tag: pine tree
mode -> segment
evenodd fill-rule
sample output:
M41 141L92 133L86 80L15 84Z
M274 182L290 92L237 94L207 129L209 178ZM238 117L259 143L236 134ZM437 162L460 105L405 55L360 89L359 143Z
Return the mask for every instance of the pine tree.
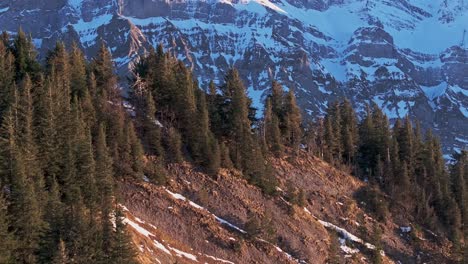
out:
M13 253L15 249L15 239L13 233L9 229L10 218L7 211L7 202L2 193L0 191L0 243L1 247L0 254L0 263L11 264L9 263L14 263L13 258Z
M140 141L136 134L135 129L131 120L128 120L125 124L123 133L125 140L120 154L121 158L121 167L125 168L121 170L125 172L125 174L134 178L142 178L143 174L143 156L144 152Z
M414 136L413 127L410 119L409 116L406 116L403 125L398 132L397 137L399 143L400 149L400 159L406 161L410 169L413 168L414 160L414 152L413 154L414 146Z
M36 259L35 253L38 248L39 238L44 228L44 225L38 201L33 184L26 176L26 169L23 157L17 143L17 127L15 126L16 120L11 107L5 115L2 125L1 132L2 137L0 143L1 149L3 150L1 159L2 163L1 178L6 179L11 183L10 188L10 196L11 204L9 210L12 218L11 225L18 240L17 247L14 254L17 261L23 263L35 263Z
M109 154L109 150L107 146L106 137L106 133L102 124L99 129L98 136L96 140L95 154L96 168L96 181L100 195L101 202L105 204L110 205L110 199L112 194L113 186L113 169L112 164L113 162L111 157Z
M38 255L39 263L50 263L53 259L58 248L62 233L65 231L65 221L64 217L65 211L65 207L61 200L60 188L55 178L54 177L51 181L48 192L48 199L46 204L45 209L44 219L48 226L44 233L41 237L41 241Z
M15 77L15 59L13 55L8 49L3 42L0 42L0 120L3 120L3 114L6 110L11 102L11 98L14 87Z
M173 107L175 107L173 112L175 113L180 121L179 125L181 134L188 140L188 145L191 145L197 141L196 134L195 130L199 129L195 127L194 117L196 114L196 101L195 92L198 87L195 87L192 76L190 72L180 60L173 70L174 72L176 89L172 92L174 92L175 103ZM196 146L191 146L191 148L196 148Z
M66 246L63 240L60 239L59 245L55 256L51 263L54 264L69 264L70 262L69 258L68 257L68 252L66 248Z
M285 119L284 106L285 102L284 97L284 92L283 88L278 82L274 81L272 83L270 100L271 102L272 111L272 115L276 115L278 117L282 131L283 131L287 128L283 127L285 126Z
M378 225L374 225L373 235L372 238L372 242L375 246L375 248L372 252L372 263L377 264L379 264L383 262L382 255L381 256L382 244L382 232L379 226Z
M396 182L396 186L398 186L398 197L400 201L404 204L409 201L410 195L410 186L410 170L407 164L404 160L401 167L398 171L397 179Z
M22 80L27 72L34 78L40 70L40 66L36 59L37 54L35 50L34 46L32 42L32 38L27 36L24 31L20 28L16 37L13 42L12 52L15 58L15 72L16 80Z
M232 136L231 139L231 145L230 150L232 151L231 155L233 158L234 165L239 169L244 170L248 169L248 164L252 159L253 140L251 130L251 124L248 117L249 113L249 106L245 88L242 83L236 69L231 69L225 78L226 83L225 86L225 92L231 96L231 103L229 111L231 116L230 123Z
M166 154L167 160L168 162L179 163L183 161L183 157L181 149L182 149L182 141L181 137L179 133L175 128L171 127L169 127L167 132L166 141Z
M32 84L28 74L27 73L19 88L20 92L18 107L18 126L17 133L18 141L24 160L28 167L26 171L26 177L33 182L36 194L40 205L42 205L45 199L44 188L44 180L39 161L37 157L38 149L33 132L34 132L33 121L34 115L32 91Z
M468 152L464 150L459 154L455 154L454 157L455 161L451 168L451 190L452 188L454 198L458 205L461 214L462 222L463 223L465 232L468 228L468 193L467 189L468 171Z
M101 42L97 55L93 60L91 65L92 71L94 75L96 83L97 95L103 96L105 94L108 99L112 101L120 96L120 95L116 88L116 78L114 74L113 62L112 61L112 56L109 50L103 41Z
M73 43L71 49L69 59L70 69L71 77L70 75L71 89L71 93L72 97L76 96L81 99L85 97L85 93L87 89L86 68L86 62L83 53L79 48L76 43Z
M142 122L143 130L143 135L145 140L144 142L148 149L150 154L157 155L162 155L161 138L160 124L156 117L156 111L155 102L152 95L151 91L147 91L145 99L145 109L143 112L144 117Z
M206 99L205 93L200 90L197 90L197 118L198 128L196 131L196 136L198 140L197 144L199 149L198 158L195 152L191 154L195 154L195 159L201 161L201 164L206 168L208 173L213 175L216 174L220 166L221 160L221 155L219 145L215 135L211 132L209 116L208 107Z
M297 105L296 100L294 93L291 88L286 97L285 102L285 111L288 135L286 137L288 143L292 148L293 150L297 151L301 142L302 138L302 133L301 126L302 120L299 108Z
M96 174L96 165L94 157L91 132L90 128L86 126L85 121L82 120L80 127L80 135L77 142L76 151L76 162L77 174L79 178L78 182L80 183L80 192L83 196L84 200L86 204L89 208L93 208L97 201Z
M373 175L373 169L375 165L374 161L378 153L376 149L376 134L373 116L371 110L370 106L367 106L365 118L362 121L359 127L359 136L360 140L359 151L359 166L366 177Z
M58 150L59 146L60 146L57 138L58 128L56 124L57 122L56 113L54 107L54 100L52 88L52 85L49 80L46 81L40 81L38 86L36 87L37 91L37 96L38 98L34 108L35 110L35 116L34 114L36 133L36 142L38 142L38 153L37 157L39 160L42 170L44 174L46 187L49 187L53 178L60 174L60 154Z
M233 164L230 155L229 147L223 142L221 142L220 145L221 163L221 167L229 169L233 168L234 165Z
M283 149L281 141L281 132L279 126L279 120L276 114L273 114L273 111L270 98L268 98L265 104L264 117L264 135L267 146L268 145L269 149L274 155L279 156Z
M127 231L126 226L124 222L124 215L121 209L117 208L115 212L115 231L114 231L112 247L111 252L111 262L117 264L135 264L139 263L135 260L136 254L133 243L130 236Z
M347 164L351 164L355 161L359 138L358 133L357 118L355 113L349 100L344 100L340 106L342 114L341 125L341 136L343 143L343 159Z

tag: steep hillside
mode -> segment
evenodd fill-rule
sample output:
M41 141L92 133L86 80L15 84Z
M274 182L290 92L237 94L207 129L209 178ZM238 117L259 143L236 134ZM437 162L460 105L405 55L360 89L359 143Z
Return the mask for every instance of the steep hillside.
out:
M323 263L372 263L372 258L376 253L375 246L380 247L375 241L382 243L383 263L450 263L450 243L431 234L429 230L421 230L403 211L394 213L382 222L376 221L371 213L365 210L366 206L354 197L368 185L341 171L334 169L324 162L305 153L295 158L288 157L273 160L276 176L281 181L278 195L271 197L263 195L259 189L250 185L233 171L222 170L216 179L199 172L188 164L172 166L169 171L171 179L166 187L159 186L146 182L125 181L120 183L120 193L127 212L127 219L134 241L139 248L139 258L142 263ZM294 188L304 191L305 203L292 205L287 199ZM376 226L383 230L381 240L375 240L372 233ZM258 225L254 224L252 219L258 219Z
M294 88L304 113L312 117L323 113L328 103L344 96L352 99L355 107L363 111L365 102L375 101L391 119L408 115L421 121L424 128L432 128L442 137L446 154L467 146L468 100L466 31L468 22L468 3L462 0L443 1L401 0L393 1L343 0L325 1L321 0L223 1L110 0L12 1L0 1L0 29L14 32L21 26L33 35L42 55L58 40L79 42L88 56L93 56L98 49L100 40L104 40L111 48L121 76L125 75L135 59L150 47L160 43L193 69L204 88L211 79L221 83L227 69L234 66L238 68L256 106L260 108L274 78L289 88Z

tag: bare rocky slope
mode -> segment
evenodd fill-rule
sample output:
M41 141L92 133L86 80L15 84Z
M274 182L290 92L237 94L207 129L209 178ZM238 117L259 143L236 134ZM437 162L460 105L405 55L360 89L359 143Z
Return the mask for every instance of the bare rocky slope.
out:
M31 33L42 57L59 40L79 43L89 57L93 57L102 39L110 47L121 75L126 75L133 62L150 47L160 43L193 69L202 87L209 81L221 82L228 68L237 67L257 107L262 108L262 101L268 93L272 78L278 80L288 88L294 88L300 105L305 115L312 118L322 114L328 103L342 97L350 98L357 109L363 111L365 103L376 102L392 120L407 115L421 120L423 128L432 128L443 139L445 154L468 146L468 79L467 48L468 2L464 0L327 0L127 0L0 0L0 30L16 32L19 26Z
M417 226L404 212L403 208L394 212L384 221L377 221L366 209L365 204L356 199L356 195L367 184L344 172L334 169L325 162L302 152L297 158L286 157L272 160L279 183L278 196L266 196L257 188L250 185L234 171L222 170L216 179L197 171L189 164L174 165L169 169L170 181L165 187L146 182L120 182L120 192L127 216L126 220L139 253L140 263L329 263L333 260L339 263L370 263L375 250L371 233L377 225L383 230L381 240L384 263L451 263L450 252L451 245L447 240ZM303 189L306 198L303 206L293 205L286 201L287 190L292 188ZM252 218L260 219L261 232L252 238L247 233L252 233Z

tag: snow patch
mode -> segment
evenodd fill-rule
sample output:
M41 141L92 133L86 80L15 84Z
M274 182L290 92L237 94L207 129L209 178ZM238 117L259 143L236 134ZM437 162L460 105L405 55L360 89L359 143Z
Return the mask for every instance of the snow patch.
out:
M321 220L312 215L308 209L304 207L304 211L311 215L313 217L318 220L319 223L328 228L330 228L341 234L342 237L346 240L352 241L363 245L369 249L374 249L377 248L373 245L364 241L360 238L347 231L346 229L339 227L331 223L324 221Z
M214 257L215 256L212 256L205 254L205 256L212 259L216 261L223 262L221 263L235 264L235 263L230 261Z
M171 250L175 252L177 256L182 257L183 257L187 258L196 262L198 262L197 257L191 254L177 249L172 247L168 246Z
M447 87L448 86L446 82L443 82L435 86L421 86L421 88L424 93L428 99L432 101L433 100L445 94Z
M6 7L4 8L0 8L0 14L6 12L10 9L10 7Z
M407 233L411 232L412 228L409 226L404 226L400 227L401 232L403 233Z
M125 217L124 222L125 223L129 225L139 233L146 237L147 237L153 240L154 245L161 250L167 254L172 255L170 251L162 244L156 240L155 240L150 237L153 236L154 238L154 234L153 234L147 230L131 220Z
M198 209L203 210L207 212L213 216L216 220L222 224L226 225L240 232L245 234L247 232L246 231L227 221L217 216L209 211L205 208L191 201L182 195L177 193L174 193L170 191L167 189L165 189L172 197L178 200L187 201L188 201L191 206Z

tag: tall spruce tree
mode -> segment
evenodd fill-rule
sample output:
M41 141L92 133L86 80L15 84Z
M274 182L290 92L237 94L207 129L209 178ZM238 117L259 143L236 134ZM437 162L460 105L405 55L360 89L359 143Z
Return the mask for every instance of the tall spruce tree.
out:
M115 230L113 236L113 241L111 251L111 263L120 264L137 264L136 257L136 252L131 238L127 230L126 226L124 222L124 214L120 208L115 209Z
M10 230L9 225L10 227L10 217L7 210L7 201L4 197L3 192L0 192L0 243L1 247L0 254L0 263L10 264L14 264L13 254L15 247L15 239L14 235Z
M42 215L39 204L32 181L26 177L26 166L17 142L17 128L15 125L17 122L12 106L6 113L2 124L0 146L3 150L2 155L2 179L9 179L10 187L10 201L9 212L12 218L11 225L18 239L17 246L14 253L16 260L21 263L36 263L36 257L35 253L39 246L39 238L43 231L45 226L42 220Z
M302 138L302 131L301 127L302 119L300 111L297 105L296 100L294 93L291 88L285 99L285 103L284 107L285 109L285 117L287 125L287 129L288 133L286 136L287 141L289 146L295 151L299 149Z

